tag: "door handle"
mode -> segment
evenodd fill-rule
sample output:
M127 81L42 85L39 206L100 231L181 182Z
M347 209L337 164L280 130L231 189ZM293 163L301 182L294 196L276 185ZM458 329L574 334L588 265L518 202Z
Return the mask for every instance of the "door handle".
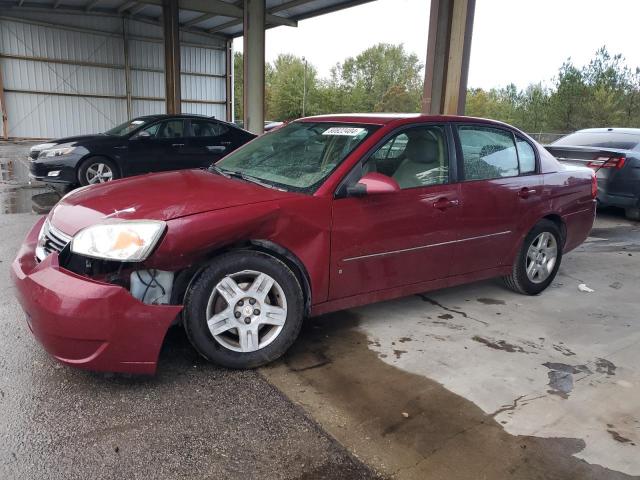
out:
M524 187L518 191L518 195L519 197L524 199L529 198L529 196L536 194L536 190L535 189L531 189L527 187Z
M172 147L182 147L186 144L182 143L176 143L172 144Z
M126 149L129 147L126 145L120 145L113 148L118 149L124 150L122 149Z
M230 141L221 141L220 144L223 145L231 145L232 142Z
M440 210L446 210L446 209L454 207L459 206L460 203L458 199L450 200L444 197L439 199L433 203L433 207Z

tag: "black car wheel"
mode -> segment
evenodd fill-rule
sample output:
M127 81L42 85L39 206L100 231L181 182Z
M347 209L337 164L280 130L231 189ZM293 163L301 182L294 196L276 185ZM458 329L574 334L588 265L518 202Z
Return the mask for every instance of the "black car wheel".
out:
M78 181L83 186L108 182L119 178L118 167L110 160L103 157L92 157L82 163L78 171Z
M512 273L504 278L505 285L513 291L528 295L536 295L546 289L555 277L559 268L562 256L562 240L561 233L557 225L549 220L542 220L527 234L514 262Z
M217 258L201 274L189 289L185 297L183 316L184 328L191 343L200 354L210 361L229 368L252 368L266 364L282 356L297 338L303 321L304 303L302 290L295 274L281 261L264 253L246 250L241 250L225 254Z

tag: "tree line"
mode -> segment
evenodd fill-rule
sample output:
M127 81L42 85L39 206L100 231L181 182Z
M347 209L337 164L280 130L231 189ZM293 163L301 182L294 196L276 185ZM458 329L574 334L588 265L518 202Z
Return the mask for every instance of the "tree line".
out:
M569 132L582 128L607 126L626 127L640 127L640 68L630 68L621 54L612 55L603 46L586 65L576 66L569 57L560 67L556 76L546 85L542 83L531 84L524 89L519 89L513 84L487 90L479 88L468 89L465 114L505 121L529 132ZM423 83L423 65L415 54L406 52L403 45L377 44L354 57L350 57L334 66L328 78L320 78L315 67L294 55L282 54L266 66L265 79L265 115L268 120L290 120L303 116L303 95L305 91L304 112L306 116L327 113L364 112L420 112ZM242 119L242 53L236 53L234 58L235 78L235 118Z

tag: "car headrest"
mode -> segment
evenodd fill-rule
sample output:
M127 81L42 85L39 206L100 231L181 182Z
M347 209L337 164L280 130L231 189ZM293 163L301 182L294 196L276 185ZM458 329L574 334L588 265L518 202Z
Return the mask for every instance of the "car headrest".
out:
M438 162L439 154L439 146L437 140L424 135L417 135L409 137L409 139L404 154L406 158L413 162L420 163L434 163Z

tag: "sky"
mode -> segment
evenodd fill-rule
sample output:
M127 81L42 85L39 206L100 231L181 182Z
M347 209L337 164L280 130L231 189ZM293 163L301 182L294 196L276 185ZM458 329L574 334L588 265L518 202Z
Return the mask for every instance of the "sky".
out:
M622 53L630 67L640 66L640 41L638 33L640 22L640 0L477 0L472 45L468 86L485 88L500 87L514 82L521 89L532 83L542 82L549 85L563 62L570 56L578 67L588 62L599 47L606 45L610 53ZM370 46L382 42L396 44L403 43L407 51L415 53L424 65L426 55L430 0L376 0L376 1L300 22L297 28L278 27L266 31L266 61L272 61L281 53L290 53L304 57L317 68L321 77L328 77L332 66L348 57L356 55ZM234 40L234 49L242 52L242 38Z

